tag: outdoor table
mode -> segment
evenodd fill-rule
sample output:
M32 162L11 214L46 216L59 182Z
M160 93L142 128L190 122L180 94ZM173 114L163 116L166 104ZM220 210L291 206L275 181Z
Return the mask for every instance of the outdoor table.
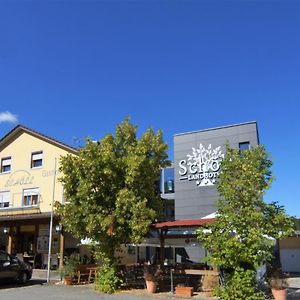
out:
M214 270L205 270L189 269L185 269L184 272L189 275L212 275L219 276L219 272Z

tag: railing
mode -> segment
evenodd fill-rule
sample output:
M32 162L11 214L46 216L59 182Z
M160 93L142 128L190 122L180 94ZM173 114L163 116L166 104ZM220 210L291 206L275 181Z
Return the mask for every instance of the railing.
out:
M125 280L125 284L130 287L144 287L145 283L145 272L149 271L153 274L154 278L157 274L156 269L157 271L159 267L160 273L159 278L157 277L159 284L159 289L162 291L174 291L174 287L179 284L183 284L187 286L193 286L195 290L199 290L202 284L202 278L207 275L213 275L219 278L219 272L216 270L211 270L207 265L203 264L187 264L189 265L180 264L164 266L161 269L158 265L135 264L133 265L127 265L119 266L119 270L120 274Z

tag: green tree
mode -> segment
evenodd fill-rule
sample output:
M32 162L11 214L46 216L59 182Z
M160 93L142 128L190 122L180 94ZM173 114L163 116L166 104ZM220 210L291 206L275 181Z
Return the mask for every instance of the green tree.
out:
M294 225L295 223L295 228L296 230L300 230L300 219L298 219L295 217L293 217Z
M263 195L270 186L273 179L271 169L272 162L262 145L242 152L237 149L233 149L226 145L226 155L222 163L218 187L220 198L217 203L218 213L214 223L198 230L198 238L209 253L207 260L214 266L224 271L225 277L225 284L220 287L219 292L220 299L264 299L263 295L257 290L255 279L256 269L271 260L274 247L274 240L286 237L293 233L293 223L291 218L287 216L283 208L275 203L268 204L263 201Z
M116 274L116 265L115 250L119 248L121 244L130 243L139 243L146 237L152 223L159 215L162 205L157 186L160 175L160 170L167 162L167 146L163 141L161 130L156 134L152 129L148 129L139 139L137 135L137 126L131 124L128 117L121 124L117 125L115 134L109 134L96 143L88 139L85 147L79 150L78 156L68 155L61 158L60 170L63 174L61 180L64 186L64 195L69 203L65 205L56 205L57 212L61 217L61 221L68 232L81 239L89 238L97 245L96 256L101 259L103 267L98 281L101 289L107 292L112 292L121 285Z

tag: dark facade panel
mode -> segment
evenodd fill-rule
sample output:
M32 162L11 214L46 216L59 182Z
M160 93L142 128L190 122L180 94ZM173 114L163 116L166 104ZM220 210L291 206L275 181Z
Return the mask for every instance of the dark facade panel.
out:
M225 144L227 143L234 148L238 148L240 143L249 142L250 147L257 146L259 142L256 122L240 124L230 126L175 135L174 138L174 156L175 178L175 219L194 219L201 218L216 211L215 205L218 198L218 194L215 183L218 177L219 168L221 164L222 156L225 155Z

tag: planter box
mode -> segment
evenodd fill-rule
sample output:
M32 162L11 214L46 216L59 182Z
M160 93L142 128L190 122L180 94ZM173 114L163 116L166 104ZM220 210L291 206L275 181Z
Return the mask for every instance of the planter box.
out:
M175 291L176 295L187 296L191 297L193 294L193 287L183 286L176 286Z

